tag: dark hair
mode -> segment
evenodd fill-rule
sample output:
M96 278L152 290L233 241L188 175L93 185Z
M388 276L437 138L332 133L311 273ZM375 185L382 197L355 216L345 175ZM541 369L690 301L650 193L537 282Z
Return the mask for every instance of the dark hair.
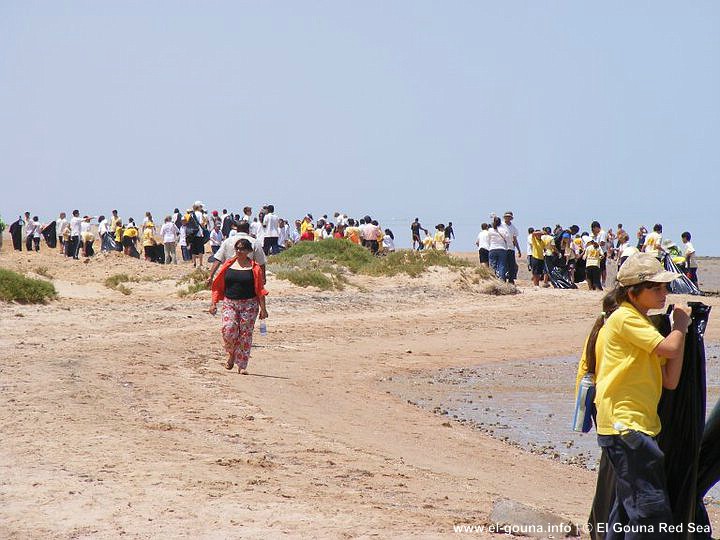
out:
M75 209L77 210L73 210L72 215L75 216L79 216L79 210Z
M656 232L662 232L662 225L660 224L655 224L653 228L653 231Z
M394 236L391 230L389 228L384 230L385 234L390 237L390 238L394 240Z
M500 218L496 216L493 220L493 224L492 225L493 229L497 230L498 226L501 224L501 220Z
M593 221L591 224L591 229L594 228L601 228L600 223L597 221Z
M688 241L691 240L691 233L686 231L681 234L681 238L687 238Z
M266 208L269 213L273 213L274 211L274 205L270 204L268 204Z
M236 222L236 224L238 232L249 233L250 226L249 222L245 221L238 221L240 222Z
M237 240L234 245L235 249L237 250L241 248L246 251L253 251L253 247L251 242L247 239L246 238L242 238L238 240Z
M105 216L104 215L100 215L98 218L98 222L103 222L101 221L105 220Z
M248 206L245 206L243 209L243 213L251 212L252 210L252 208Z

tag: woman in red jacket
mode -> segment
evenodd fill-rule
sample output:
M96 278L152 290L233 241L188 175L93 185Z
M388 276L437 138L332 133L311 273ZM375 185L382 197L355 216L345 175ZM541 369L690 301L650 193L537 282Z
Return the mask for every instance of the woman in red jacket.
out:
M220 268L212 284L212 302L209 312L214 315L217 311L217 302L223 300L222 317L222 334L225 348L229 356L225 368L231 370L237 363L239 373L245 375L251 351L253 331L256 318L264 319L268 317L265 300L267 293L264 287L264 279L261 267L247 256L254 250L249 239L241 238L234 244L236 256L227 260Z

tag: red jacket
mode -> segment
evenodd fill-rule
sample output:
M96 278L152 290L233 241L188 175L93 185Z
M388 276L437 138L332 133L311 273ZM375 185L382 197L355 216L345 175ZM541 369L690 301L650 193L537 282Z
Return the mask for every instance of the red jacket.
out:
M236 260L238 258L234 257L225 261L214 278L211 289L212 295L212 302L215 303L224 299L225 285L224 277L227 270ZM254 261L252 261L252 269L254 280L255 292L257 297L265 296L269 293L264 287L263 272L261 267Z

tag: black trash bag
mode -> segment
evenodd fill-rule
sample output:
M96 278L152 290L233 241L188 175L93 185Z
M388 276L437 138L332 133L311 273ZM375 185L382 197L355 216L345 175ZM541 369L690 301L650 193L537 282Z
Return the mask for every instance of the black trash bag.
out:
M101 251L107 252L108 251L114 251L118 250L118 245L115 240L111 233L107 233L102 237L101 244Z
M694 537L688 531L688 524L696 522L696 514L699 508L703 506L702 499L698 500L698 476L700 452L704 431L706 408L706 368L704 342L704 334L711 308L699 302L690 302L692 321L685 339L683 367L678 387L672 391L664 389L658 408L662 429L657 438L659 446L665 455L665 467L668 486L668 492L676 524L683 524L685 538ZM670 330L669 317L665 316L661 330L662 335L668 334Z
M702 295L702 293L694 283L679 269L670 256L666 254L663 260L663 265L667 271L678 273L682 275L669 284L670 293L679 294Z
M702 500L705 487L709 490L720 477L720 411L717 417L712 440L709 433L703 435L704 429L706 386L704 341L703 337L711 308L699 302L691 302L691 323L686 336L682 371L678 387L672 391L664 389L658 408L662 429L657 439L665 458L668 492L676 524L684 524L682 538L692 538L688 528L689 523L707 523L707 518ZM592 530L596 532L598 523L607 523L615 496L615 478L612 465L602 456L598 476L598 481L589 519ZM663 336L670 332L669 314L649 317ZM603 534L593 533L591 538L603 538ZM704 449L705 461L701 461L701 444Z
M14 249L14 250L18 251L22 251L22 226L24 225L24 221L22 219L18 219L18 220L12 223L9 228L9 233L10 233Z
M550 270L546 262L545 267L545 271L549 276L550 281L554 288L563 289L578 289L575 284L570 278L567 266L563 265L557 264Z
M574 277L574 283L580 283L586 281L586 261L582 258L576 260L576 263Z
M151 261L156 263L163 264L165 263L164 246L163 244L156 244L153 248L151 255Z
M44 238L46 243L49 248L53 249L57 247L56 221L53 221L44 227L41 233Z
M133 243L132 243L129 248L129 252L130 256L138 259L140 258L140 254L135 244Z

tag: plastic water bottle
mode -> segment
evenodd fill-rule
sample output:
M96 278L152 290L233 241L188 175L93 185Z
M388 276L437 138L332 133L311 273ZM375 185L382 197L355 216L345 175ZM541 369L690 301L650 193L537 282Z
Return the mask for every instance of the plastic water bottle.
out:
M263 320L261 320L259 328L261 337L262 336L266 336L267 334L267 326L265 321Z
M594 398L595 383L593 374L587 373L582 379L579 384L574 413L572 427L573 431L582 432L588 432L592 424L590 412Z

